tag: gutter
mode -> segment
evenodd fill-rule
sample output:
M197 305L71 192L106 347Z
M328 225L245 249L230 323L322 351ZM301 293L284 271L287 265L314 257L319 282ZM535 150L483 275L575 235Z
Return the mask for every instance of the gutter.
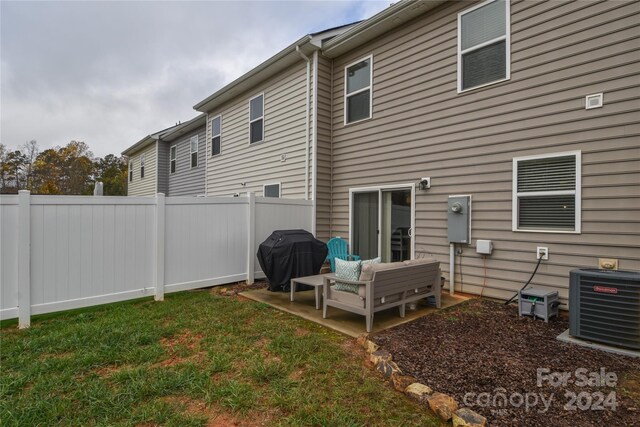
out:
M301 51L299 46L296 44L295 50L301 57L301 58L307 62L306 73L306 101L305 124L305 195L304 199L309 200L309 174L310 152L310 134L309 130L310 112L310 86L311 60Z
M237 79L233 81L205 99L193 106L196 111L207 112L200 110L210 102L224 94L231 91L234 87L254 76L267 69L288 55L297 51L301 45L308 42L312 39L311 35L306 35L300 39L267 60L249 71ZM206 110L210 109L208 106Z
M313 131L312 135L313 141L313 158L312 181L312 202L313 200L312 209L312 234L316 237L317 229L317 178L318 156L317 108L318 102L318 59L319 55L317 49L313 54L313 75L314 79L313 92L313 113L312 117L313 127Z

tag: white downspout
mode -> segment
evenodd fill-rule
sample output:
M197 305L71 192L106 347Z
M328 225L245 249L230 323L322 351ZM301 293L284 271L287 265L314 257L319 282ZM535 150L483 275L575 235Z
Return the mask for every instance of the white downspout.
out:
M316 50L313 54L313 77L314 81L313 88L313 112L312 116L313 128L312 136L313 146L313 157L312 180L311 184L312 188L312 197L313 203L312 210L312 234L316 236L317 229L316 225L317 219L317 176L318 154L317 121L318 89L318 51Z
M306 104L305 137L305 195L304 199L309 200L309 173L310 151L310 135L309 130L310 110L310 72L311 62L309 57L308 57L301 51L299 46L296 46L296 52L307 62L306 77Z

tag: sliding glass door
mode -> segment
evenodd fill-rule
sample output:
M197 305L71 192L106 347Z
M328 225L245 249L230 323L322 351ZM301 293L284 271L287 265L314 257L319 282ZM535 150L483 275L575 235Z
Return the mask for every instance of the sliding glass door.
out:
M414 190L412 185L405 187L395 187L391 188L379 187L351 190L351 232L352 252L364 259L369 259L380 256L383 262L392 262L412 259L412 225L414 220L413 197Z

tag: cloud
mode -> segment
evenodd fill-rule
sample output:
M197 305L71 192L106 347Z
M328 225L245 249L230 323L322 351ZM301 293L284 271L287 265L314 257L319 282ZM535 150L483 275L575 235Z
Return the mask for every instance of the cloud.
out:
M36 139L43 148L65 144L73 138L87 142L96 156L117 153L150 133L195 116L192 106L305 34L365 18L388 6L387 2L324 1L247 2L13 2L1 1L0 6L0 108L0 142L13 148L31 139Z

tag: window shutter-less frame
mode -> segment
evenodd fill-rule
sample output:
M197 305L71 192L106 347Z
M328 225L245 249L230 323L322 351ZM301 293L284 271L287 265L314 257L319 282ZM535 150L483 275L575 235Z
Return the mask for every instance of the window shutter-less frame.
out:
M476 88L510 79L510 5L508 0L489 0L462 12L458 14L458 92Z
M581 161L580 152L574 152L534 157L514 158L514 231L547 231L580 232L580 165Z
M211 131L212 135L211 144L211 156L217 155L221 153L221 116L217 116L211 120Z

